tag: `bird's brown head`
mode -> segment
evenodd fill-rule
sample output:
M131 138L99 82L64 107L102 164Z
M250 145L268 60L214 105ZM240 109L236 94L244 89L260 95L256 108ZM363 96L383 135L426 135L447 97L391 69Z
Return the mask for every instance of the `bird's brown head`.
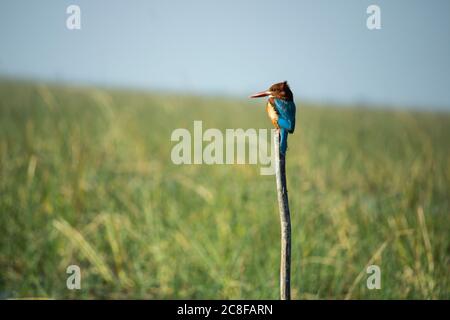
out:
M293 95L287 82L288 81L284 81L284 82L277 83L272 85L269 89L255 94L250 96L250 98L256 98L268 96L284 100L291 101L293 100Z

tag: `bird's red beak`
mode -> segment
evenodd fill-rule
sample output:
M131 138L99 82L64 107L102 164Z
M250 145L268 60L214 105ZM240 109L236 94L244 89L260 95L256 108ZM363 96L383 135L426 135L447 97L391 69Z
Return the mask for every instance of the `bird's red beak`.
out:
M269 91L264 91L262 92L261 92L251 95L250 98L258 98L268 96L272 93Z

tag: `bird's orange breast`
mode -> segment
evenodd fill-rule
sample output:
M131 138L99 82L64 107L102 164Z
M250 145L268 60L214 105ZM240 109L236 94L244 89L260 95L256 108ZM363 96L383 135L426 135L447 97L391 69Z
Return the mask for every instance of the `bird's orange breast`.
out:
M272 122L275 128L279 129L278 122L278 115L274 107L269 100L267 103L266 110L268 114L268 115Z

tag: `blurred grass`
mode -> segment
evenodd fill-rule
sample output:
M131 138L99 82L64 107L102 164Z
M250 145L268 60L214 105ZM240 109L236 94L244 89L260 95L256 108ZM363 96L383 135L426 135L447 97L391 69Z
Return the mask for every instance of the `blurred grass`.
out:
M176 128L184 127L192 131L193 120L203 120L203 128L271 128L262 103L214 98L50 86L2 81L0 87L0 298L44 297L61 298L259 298L278 299L279 227L274 176L260 176L258 165L172 165L170 133ZM297 132L290 138L287 169L293 227L292 280L293 299L335 298L366 299L449 299L450 137L450 114L310 106L299 103ZM370 264L379 264L382 274L382 290L367 290L365 267ZM81 290L71 291L66 288L66 266L78 264L82 271Z

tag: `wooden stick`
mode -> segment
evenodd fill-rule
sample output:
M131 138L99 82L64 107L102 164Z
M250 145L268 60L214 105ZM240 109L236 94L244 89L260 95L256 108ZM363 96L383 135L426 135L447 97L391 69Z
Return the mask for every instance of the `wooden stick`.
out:
M279 209L281 229L281 252L280 275L280 300L290 300L291 297L290 292L290 280L291 258L291 226L287 187L286 183L285 162L285 154L280 153L280 130L278 128L274 138L274 143L276 180Z

